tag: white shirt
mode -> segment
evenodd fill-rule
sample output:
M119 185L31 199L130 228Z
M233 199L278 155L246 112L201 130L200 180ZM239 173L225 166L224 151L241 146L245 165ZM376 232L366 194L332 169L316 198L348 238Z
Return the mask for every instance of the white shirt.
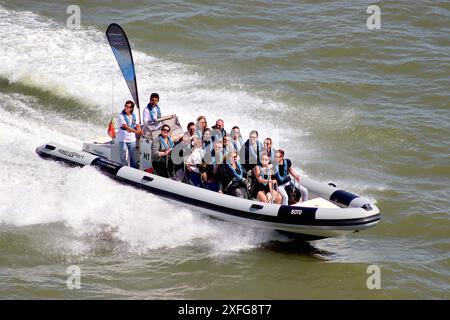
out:
M151 120L149 109L150 108L146 107L143 112L143 123L144 125L153 124L153 123ZM154 107L151 112L153 116L153 119L157 119L157 109L158 108Z
M198 169L197 165L201 164L204 156L205 152L206 151L201 148L197 148L193 150L193 151L186 159L186 164L189 168L191 172L192 171L198 173L199 173L199 169Z
M121 129L124 124L127 124L125 120L124 116L121 111L118 115L117 120L119 131L118 129L117 140L119 142L135 142L136 140L136 134L132 132L129 132L126 130ZM132 122L132 115L128 116L126 115L131 126Z

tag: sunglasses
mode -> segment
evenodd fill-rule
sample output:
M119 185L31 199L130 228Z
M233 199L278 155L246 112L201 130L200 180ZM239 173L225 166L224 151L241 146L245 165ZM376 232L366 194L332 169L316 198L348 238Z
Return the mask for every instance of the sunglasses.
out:
M163 129L160 131L164 132L168 132L171 130L169 129Z
M127 105L124 107L128 108L133 109L135 108Z

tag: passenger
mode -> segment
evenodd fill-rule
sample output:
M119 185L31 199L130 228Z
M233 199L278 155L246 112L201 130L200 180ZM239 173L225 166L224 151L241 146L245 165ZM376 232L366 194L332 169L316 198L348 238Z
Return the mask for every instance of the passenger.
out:
M134 113L134 101L128 100L125 104L122 112L118 114L117 121L119 129L117 135L117 139L119 146L121 157L121 161L122 165L128 165L127 156L127 150L130 160L130 166L137 169L136 148L136 135L141 135L142 131L140 125L136 123L136 117Z
M238 153L235 151L233 151L226 156L224 160L226 163L220 164L217 173L217 177L221 184L222 188L222 192L226 194L248 199L249 198L248 189L248 183L246 179L245 180L246 173L244 169L240 164L238 160Z
M275 179L272 179L273 173L273 165L269 164L270 160L269 156L265 153L261 153L261 158L262 166L256 165L253 170L256 179L255 184L252 191L252 197L257 199L261 202L265 202L281 204L282 200L282 196L275 190L277 182Z
M275 150L272 146L272 139L269 137L264 140L264 149L267 154L268 155L270 159L270 163L273 164L274 162Z
M276 172L275 177L278 183L278 190L282 197L282 205L288 205L288 195L285 188L289 186L294 187L300 191L301 195L301 201L308 201L308 189L301 185L300 180L300 176L294 169L290 160L284 158L284 151L280 149L275 152L275 168ZM289 173L294 177L295 181L292 181Z
M217 141L213 143L212 144L211 151L209 152L205 151L204 159L205 163L215 165L216 163L219 164L222 162L223 158L223 146L221 141Z
M252 130L249 135L249 139L245 143L243 147L240 151L240 155L243 156L245 170L249 171L253 169L257 165L261 165L260 154L263 150L262 144L258 140L258 133L256 130Z
M193 140L194 148L193 152L186 158L186 178L188 183L198 187L203 187L202 179L201 174L199 167L202 163L205 152L202 147L202 140L196 136Z
M185 142L183 143L190 144L188 143L193 144L193 140L196 135L195 134L195 125L193 122L189 122L187 126L187 130L183 135L179 137L178 141L175 143L183 141Z
M170 125L164 124L161 129L161 133L157 138L153 140L152 149L152 164L155 171L157 175L168 178L172 177L174 173L174 165L171 158L171 154L174 144L172 140L169 135L171 130Z
M201 115L197 119L196 129L195 133L198 137L202 139L205 131L208 127L207 126L207 122L206 117Z
M212 164L221 164L223 160L224 156L223 145L221 141L216 141L214 144L213 151L211 152L211 156Z
M157 93L152 93L150 97L148 105L146 107L143 112L143 124L146 125L154 125L157 123L157 119L162 117L161 116L161 111L159 105L158 106L159 100L159 94Z
M220 192L220 183L217 177L217 171L221 163L225 163L223 161L224 157L223 146L219 140L214 143L214 147L211 153L207 154L205 152L204 160L203 169L201 169L204 187L211 190Z
M212 141L221 141L226 135L226 131L224 128L224 122L222 119L218 119L216 122L216 124L212 127L213 131Z
M222 193L221 186L218 175L219 164L206 164L204 161L200 167L200 171L202 175L203 184L206 189Z
M223 145L224 153L228 153L234 150L236 150L231 140L231 137L228 133L223 139Z
M193 145L193 139L196 137L195 132L195 124L192 122L190 122L187 127L187 131L176 140L178 141L174 141L175 145L174 149L171 154L171 158L174 165L174 172L175 172L174 176L177 181L183 181L185 178L185 161L188 156L192 153Z
M239 152L244 143L242 136L240 132L240 128L238 126L234 126L231 131L230 135L232 140L232 143L235 149L235 150Z
M203 138L203 149L205 150L205 154L211 154L213 146L211 136L212 138L212 130L208 128L204 131L203 135L202 140Z

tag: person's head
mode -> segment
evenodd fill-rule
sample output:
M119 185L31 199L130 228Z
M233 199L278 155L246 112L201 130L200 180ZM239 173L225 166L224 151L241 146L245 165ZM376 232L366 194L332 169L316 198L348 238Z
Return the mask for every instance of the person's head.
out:
M206 117L201 115L197 119L197 125L200 130L204 131L207 127L207 122Z
M272 147L272 139L269 137L265 139L264 142L264 147L267 149L271 149Z
M228 163L232 164L237 162L239 157L237 152L234 150L233 150L229 152L225 155L224 163Z
M252 130L249 134L249 140L251 144L257 143L256 142L258 139L258 132L256 130Z
M134 107L135 105L133 101L129 100L125 102L124 109L125 111L128 115L132 113L134 109Z
M149 102L152 107L156 106L158 104L159 100L159 94L157 93L152 93L150 96Z
M195 133L195 124L193 122L189 122L188 126L187 124L187 129L190 136L193 136Z
M231 143L231 137L228 133L224 138L223 136L223 145L225 146L229 146Z
M212 134L212 130L208 128L204 131L203 136L203 141L209 141L211 138Z
M234 126L231 131L231 138L233 139L237 138L241 136L240 132L240 128L238 126Z
M164 138L168 136L169 136L170 132L171 129L169 125L165 124L161 127L161 134Z
M193 142L192 143L194 148L198 149L202 148L202 140L198 137L197 136L193 138Z
M266 167L270 162L270 158L267 153L263 152L261 154L261 163L263 167Z
M218 141L217 140L214 144L214 150L216 154L222 151L223 147L223 146L222 142Z
M224 121L222 119L218 119L216 122L215 128L219 131L221 131L224 127Z
M283 161L284 157L284 151L280 149L278 149L275 153L274 157L275 161L278 161L279 163Z

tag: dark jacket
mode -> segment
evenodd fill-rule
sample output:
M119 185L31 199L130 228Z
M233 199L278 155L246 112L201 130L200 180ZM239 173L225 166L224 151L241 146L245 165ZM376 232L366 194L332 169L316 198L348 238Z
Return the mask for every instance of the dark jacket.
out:
M248 171L252 170L256 165L262 165L260 159L260 154L263 150L263 148L262 144L258 141L257 142L257 147L256 158L250 150L250 144L249 140L247 140L244 145L239 152L240 154L241 163L243 163L245 170Z
M227 188L228 188L233 185L235 187L241 184L242 181L239 181L235 176L227 164L220 164L217 170L216 178L221 184L223 188L224 193L227 193ZM246 178L246 174L245 169L243 173L243 178Z

